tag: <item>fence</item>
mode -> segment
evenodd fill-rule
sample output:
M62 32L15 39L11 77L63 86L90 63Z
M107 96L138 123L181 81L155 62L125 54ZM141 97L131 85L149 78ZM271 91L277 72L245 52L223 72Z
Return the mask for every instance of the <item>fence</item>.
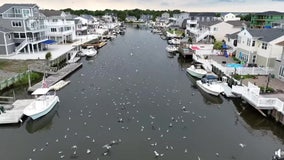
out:
M20 73L14 76L0 82L0 90L2 90L10 86L20 80L29 73L29 71L25 71L27 72Z
M241 75L268 75L269 73L273 73L273 69L272 68L264 67L240 67L236 68L232 67L227 67L211 59L212 60L207 61L212 65L216 67L220 70L225 74L228 75L232 75L236 73L236 74Z

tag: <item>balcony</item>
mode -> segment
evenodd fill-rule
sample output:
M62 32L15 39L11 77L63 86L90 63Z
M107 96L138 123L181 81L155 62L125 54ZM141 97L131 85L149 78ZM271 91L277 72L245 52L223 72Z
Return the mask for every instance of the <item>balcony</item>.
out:
M2 15L4 19L7 18L24 18L24 15L21 13L6 13L2 14Z

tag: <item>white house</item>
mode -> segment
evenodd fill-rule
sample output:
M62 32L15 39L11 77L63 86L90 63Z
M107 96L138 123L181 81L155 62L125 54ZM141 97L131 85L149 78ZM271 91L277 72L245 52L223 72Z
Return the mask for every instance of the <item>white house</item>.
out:
M137 21L137 17L133 16L127 16L125 20L127 21L125 22L136 22Z
M227 14L222 17L223 21L227 22L228 21L240 21L241 18L239 17L235 17L237 16L231 13L229 13Z
M185 19L189 19L190 18L190 14L188 13L179 13L181 14L176 14L172 17L174 18L176 22L175 23L176 26L182 27L182 25Z
M196 24L193 24L193 20L187 20L191 23L187 25L187 32L191 33L191 35L193 35L196 41L197 42L198 42L204 39L205 37L210 36L214 36L217 41L221 41L226 39L226 35L229 34L231 34L241 30L245 25L243 22L239 21L226 21L228 22L220 21L209 21L197 22L196 20Z
M75 25L75 21L73 19L71 20L67 17L71 15L69 15L62 11L52 10L40 10L40 14L41 13L47 17L46 21L45 22L48 29L47 30L46 36L50 39L54 40L58 43L62 43L64 44L68 42L73 42L73 41L76 37Z
M277 59L281 59L281 58L283 51L283 47L276 44L282 41L284 41L284 31L281 29L245 29L239 33L238 36L238 41L236 54L236 58L237 58L243 61L248 64L257 64L258 66L269 67L274 67L275 65L275 60Z
M164 19L169 19L170 18L170 14L166 12L164 12L163 14L162 12L161 18Z
M275 63L274 72L275 77L284 82L284 41L278 43L275 45L281 46L283 48L282 51L282 57L281 55L280 59L276 59Z

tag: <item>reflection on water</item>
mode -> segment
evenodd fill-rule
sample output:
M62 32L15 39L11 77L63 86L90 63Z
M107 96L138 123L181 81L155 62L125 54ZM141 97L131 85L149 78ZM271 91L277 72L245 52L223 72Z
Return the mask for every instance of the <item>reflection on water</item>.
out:
M52 120L56 114L58 114L57 110L59 105L57 104L49 113L42 117L38 119L34 120L32 118L28 118L28 120L26 125L26 129L29 133L33 134L32 133L42 130L49 130L52 126Z
M280 125L280 123L275 122L272 118L268 117L269 118L264 117L255 109L247 103L239 99L232 99L232 100L235 105L237 110L237 114L242 117L242 119L246 122L245 127L246 129L247 127L248 131L252 132L255 130L261 130L263 134L267 134L270 132L271 132L282 140L283 143L284 141L284 127Z

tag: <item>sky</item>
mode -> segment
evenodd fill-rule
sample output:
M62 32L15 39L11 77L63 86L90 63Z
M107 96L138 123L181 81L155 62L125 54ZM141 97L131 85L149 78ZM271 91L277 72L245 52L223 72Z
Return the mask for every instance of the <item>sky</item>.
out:
M273 11L277 11L284 12L284 0L8 0L0 0L0 5L7 3L34 3L38 5L42 9L60 9L71 8L75 10L80 9L96 10L113 9L121 10L138 8L139 9L164 10L172 10L177 9L182 11L193 12L254 12Z

